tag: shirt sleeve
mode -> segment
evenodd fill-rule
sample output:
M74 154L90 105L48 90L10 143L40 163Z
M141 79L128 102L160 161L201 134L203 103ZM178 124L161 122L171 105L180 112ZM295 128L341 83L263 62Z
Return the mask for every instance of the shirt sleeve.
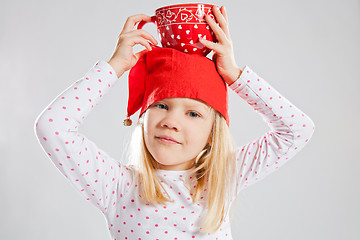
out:
M115 204L117 194L121 197L125 194L132 182L132 170L118 162L101 149L93 142L78 131L79 126L96 105L100 102L103 97L118 80L116 73L111 66L106 62L101 60L97 62L85 76L77 81L65 90L50 103L37 118L34 127L35 133L44 151L59 170L82 195L96 207L103 212L107 211Z
M237 194L242 190L264 178L266 176L275 171L295 155L308 143L314 132L315 126L312 120L303 112L285 98L267 82L246 65L239 79L228 87L232 90L248 103L263 119L267 123L270 128L268 132L256 139L236 149L237 181Z

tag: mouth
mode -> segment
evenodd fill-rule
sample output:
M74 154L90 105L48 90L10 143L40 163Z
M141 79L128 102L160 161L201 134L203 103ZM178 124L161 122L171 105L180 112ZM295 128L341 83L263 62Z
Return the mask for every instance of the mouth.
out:
M159 136L155 138L164 143L171 144L181 144L174 139L168 136Z

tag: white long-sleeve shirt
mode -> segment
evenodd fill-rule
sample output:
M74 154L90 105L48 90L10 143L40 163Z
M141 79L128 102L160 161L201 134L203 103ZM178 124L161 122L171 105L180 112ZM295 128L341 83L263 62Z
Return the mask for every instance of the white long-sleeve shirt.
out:
M217 233L211 234L200 232L200 217L206 201L205 197L197 203L193 205L189 190L184 186L184 177L189 170L179 171L173 171L157 169L157 173L164 187L174 201L165 205L145 205L139 200L138 183L135 179L134 169L111 157L93 142L78 131L79 126L87 116L118 80L115 71L107 62L100 60L85 76L77 81L65 90L50 103L36 119L35 130L38 140L46 153L60 171L83 196L103 213L107 221L112 240L129 239L232 239L229 214ZM234 91L257 111L270 128L268 132L257 139L236 149L237 178L238 192L255 183L274 171L289 160L306 145L314 131L314 123L310 118L280 94L267 82L246 66L238 80L228 87Z

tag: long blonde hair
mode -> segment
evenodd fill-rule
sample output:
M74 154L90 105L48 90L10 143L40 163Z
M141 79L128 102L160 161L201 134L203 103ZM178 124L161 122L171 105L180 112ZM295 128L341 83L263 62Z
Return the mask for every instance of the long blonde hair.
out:
M201 230L213 233L219 229L228 212L234 192L235 171L235 158L233 140L231 136L225 120L221 114L211 108L215 115L211 133L209 137L209 142L205 147L198 155L194 161L193 168L189 171L188 175L194 175L189 186L196 182L196 188L189 188L192 194L193 204L199 200L201 192L206 189L208 196L207 206L208 210L205 218ZM166 202L172 202L169 195L162 185L156 174L156 162L145 145L142 118L140 120L134 130L130 144L130 159L129 164L134 166L137 170L137 174L139 185L139 193L141 198L146 203L154 203L163 204ZM167 198L162 194L166 192Z

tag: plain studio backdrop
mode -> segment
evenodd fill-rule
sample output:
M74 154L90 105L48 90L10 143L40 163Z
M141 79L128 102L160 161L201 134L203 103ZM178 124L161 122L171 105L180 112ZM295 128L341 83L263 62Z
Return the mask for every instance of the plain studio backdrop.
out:
M359 95L360 83L360 2L353 0L335 1L321 0L293 1L268 0L204 1L227 7L236 61L240 67L249 66L314 121L316 127L314 135L306 147L277 171L240 193L232 225L233 238L237 240L289 240L317 240L360 239L359 137L360 133ZM55 240L105 240L110 238L105 219L100 211L85 200L56 168L42 149L34 133L34 125L36 118L46 106L68 87L90 70L98 60L109 60L127 17L140 13L153 15L156 8L177 3L184 3L190 1L97 1L93 0L79 1L36 1L2 0L0 6L0 77L1 81L0 122L1 163L0 172L0 239ZM96 107L80 127L81 132L116 159L126 163L123 150L134 127L123 127L122 122L126 113L128 91L127 86L128 71ZM246 144L269 130L268 126L248 104L229 90L231 130L238 145ZM155 25L149 24L143 28L158 39ZM134 51L145 49L139 45Z

